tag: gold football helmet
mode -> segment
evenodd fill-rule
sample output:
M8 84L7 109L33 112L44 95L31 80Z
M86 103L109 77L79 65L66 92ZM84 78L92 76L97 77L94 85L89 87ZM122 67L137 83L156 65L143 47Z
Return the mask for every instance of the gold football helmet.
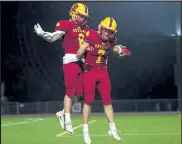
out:
M72 20L78 24L86 24L89 16L88 11L88 9L86 5L81 3L77 3L75 4L71 7L70 14Z
M114 37L114 35L117 31L117 23L115 19L110 17L107 17L103 19L100 23L98 27L99 34L103 40L108 40L113 37Z

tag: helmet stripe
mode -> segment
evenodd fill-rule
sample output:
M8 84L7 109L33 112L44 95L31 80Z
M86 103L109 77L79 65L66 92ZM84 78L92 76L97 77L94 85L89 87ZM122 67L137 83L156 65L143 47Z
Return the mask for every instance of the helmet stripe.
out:
M88 10L86 5L84 5L85 11L85 13L88 13Z
M110 27L111 28L112 27L113 19L114 18L110 18L109 28Z

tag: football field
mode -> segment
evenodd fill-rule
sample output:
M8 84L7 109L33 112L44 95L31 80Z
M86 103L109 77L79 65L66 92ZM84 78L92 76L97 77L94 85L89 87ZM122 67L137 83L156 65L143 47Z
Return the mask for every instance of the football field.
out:
M135 115L118 115L114 118L118 129L121 131L120 135L122 139L120 142L115 141L113 138L107 135L108 128L108 124L106 119L104 115L95 115L91 116L90 123L90 131L92 142L94 144L115 144L119 143L123 144L181 144L181 116L177 115L169 115L165 114L159 115ZM55 117L36 116L12 117L5 117L1 118L1 143L4 144L83 144L82 135L82 124L81 115L79 116L73 116L72 118L75 135L73 136L69 136L60 128L58 119Z

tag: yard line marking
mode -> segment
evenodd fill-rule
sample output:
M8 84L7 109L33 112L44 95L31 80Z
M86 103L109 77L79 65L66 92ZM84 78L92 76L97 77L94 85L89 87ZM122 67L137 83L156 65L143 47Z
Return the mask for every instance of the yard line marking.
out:
M181 136L181 133L168 133L158 134L154 134L150 133L152 134L121 134L121 136L145 136L143 135L148 136ZM90 134L91 137L107 137L110 135L104 134ZM73 135L77 137L82 137L82 135ZM67 136L62 136L65 137L69 137Z
M60 137L67 134L67 132L63 132L61 133L56 135L56 137ZM82 127L82 124L79 125L74 127L73 130L75 130ZM93 120L88 123L90 124L97 122L95 121L97 120ZM73 136L74 136L74 135L73 134Z
M2 124L1 127L13 126L26 124L33 123L44 120L43 118L38 118L34 119L31 119L33 120L28 119L25 121L15 122L17 123L9 121L10 122L6 124Z

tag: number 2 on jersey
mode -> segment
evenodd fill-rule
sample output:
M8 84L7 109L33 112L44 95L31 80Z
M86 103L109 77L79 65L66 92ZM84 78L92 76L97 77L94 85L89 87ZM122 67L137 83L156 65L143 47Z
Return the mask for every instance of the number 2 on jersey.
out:
M84 41L84 34L83 33L79 33L78 38L79 44L79 48L80 48Z
M99 55L96 61L97 65L99 63L101 63L101 59L104 54L105 56L105 50L101 49L98 51L98 53Z

